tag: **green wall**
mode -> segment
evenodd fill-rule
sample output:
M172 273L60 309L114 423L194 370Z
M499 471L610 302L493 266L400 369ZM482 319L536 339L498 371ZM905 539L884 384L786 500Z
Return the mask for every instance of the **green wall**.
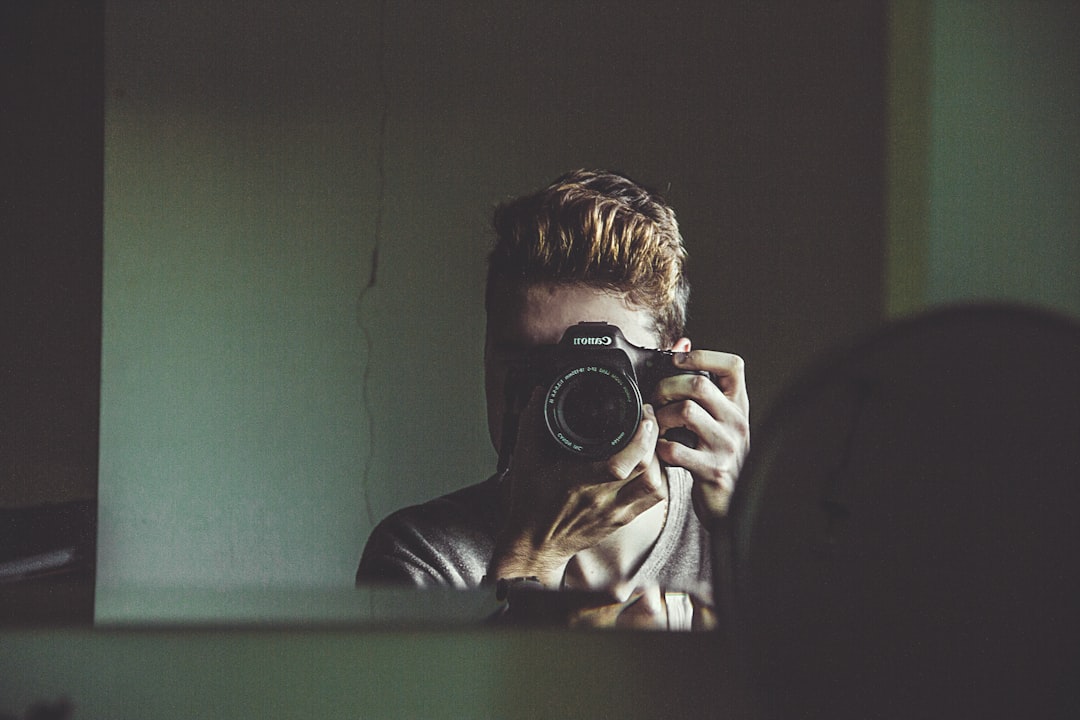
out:
M933 17L933 60L930 236L927 293L929 302L988 298L1014 300L1080 315L1080 47L1080 7L1073 3L970 2L935 2Z
M890 313L904 314L935 305L962 302L1014 302L1080 316L1080 101L1080 11L1073 2L1041 2L943 0L892 4L890 178Z

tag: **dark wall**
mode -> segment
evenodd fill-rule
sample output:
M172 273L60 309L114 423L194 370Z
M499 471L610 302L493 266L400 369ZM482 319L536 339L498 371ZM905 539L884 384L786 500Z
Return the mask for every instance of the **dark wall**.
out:
M21 505L89 498L96 493L101 298L103 117L103 2L21 0L0 4L0 65L3 169L0 202L0 448L0 505Z
M727 192L711 201L715 212L687 230L694 234L695 318L722 318L721 322L692 326L700 345L730 347L750 356L754 372L771 379L762 401L770 399L794 352L810 355L881 319L885 111L883 87L885 28L883 3L834 3L823 7L784 3L717 9L741 30L731 45L716 50L732 58L733 76L716 80L732 89L731 115L714 119L732 154L723 157L703 148L702 165L724 165ZM3 262L0 266L0 406L0 470L5 475L0 501L12 503L93 495L96 470L100 331L103 122L103 2L8 2L2 7L4 110ZM813 294L816 301L800 310L800 298ZM732 280L750 274L754 283Z
M880 324L884 315L885 184L887 18L885 2L739 3L723 11L736 31L731 32L731 116L716 118L722 142L702 150L702 165L723 164L725 183L719 196L712 199L714 228L694 228L709 241L696 244L691 266L695 288L691 323L694 341L701 347L729 348L745 356L754 417L759 421L783 386L815 357Z

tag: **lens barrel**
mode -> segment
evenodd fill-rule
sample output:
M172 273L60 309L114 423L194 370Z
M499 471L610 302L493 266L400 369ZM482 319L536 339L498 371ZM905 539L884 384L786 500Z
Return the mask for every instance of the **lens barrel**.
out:
M642 417L642 401L639 388L633 378L622 370L603 365L590 365L569 367L559 373L548 389L545 404L545 418L549 432L561 447L582 457L593 459L603 459L611 456L627 444L637 429Z

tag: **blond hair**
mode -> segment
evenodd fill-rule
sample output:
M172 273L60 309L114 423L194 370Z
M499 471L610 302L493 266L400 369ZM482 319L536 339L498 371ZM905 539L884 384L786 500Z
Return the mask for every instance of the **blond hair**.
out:
M686 256L674 211L656 193L617 173L580 170L565 174L543 190L499 205L494 212L495 245L490 254L485 302L489 312L493 304L496 285L502 282L515 286L549 283L589 286L623 295L629 303L652 312L657 336L668 347L684 334L690 286L683 272Z

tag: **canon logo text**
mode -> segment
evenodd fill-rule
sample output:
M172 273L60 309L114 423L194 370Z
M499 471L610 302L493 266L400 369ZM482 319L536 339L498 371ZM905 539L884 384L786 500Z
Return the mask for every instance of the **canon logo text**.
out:
M573 339L573 345L597 345L606 346L611 345L613 339L609 336L602 337L581 337Z

